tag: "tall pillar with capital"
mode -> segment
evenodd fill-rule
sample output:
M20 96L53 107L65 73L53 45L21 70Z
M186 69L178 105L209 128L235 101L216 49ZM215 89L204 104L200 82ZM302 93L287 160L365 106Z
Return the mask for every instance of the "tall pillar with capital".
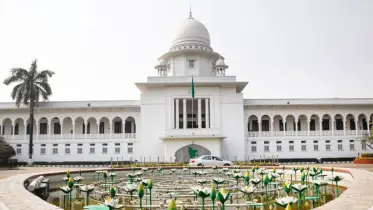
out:
M320 131L320 135L322 135L322 130L323 132L322 127L322 123L323 119L321 118L319 122L319 125L320 129L319 127Z
M201 106L201 98L198 98L198 113L197 111L198 115L198 127L199 129L202 128L202 115L201 111L202 113L201 109L202 111Z
M75 139L75 123L73 121L72 125L73 137L74 141Z
M270 118L270 122L271 136L275 135L274 134L274 130L275 122L273 118Z
M47 124L48 128L48 134L49 138L52 138L52 132L51 134L52 130L51 132L52 128L52 124L49 120Z
M358 135L359 126L359 122L358 118L355 118L355 131L356 133L354 134Z
M335 121L333 118L331 121L332 127L331 125L332 136L334 136L334 132L335 128L334 130L335 125Z
M286 129L287 131L286 126L286 117L285 120L283 122L283 135L286 136Z
M343 121L344 125L343 123L343 128L344 136L346 136L347 124L347 120Z
M370 124L369 120L370 122L369 118L367 121L366 119L367 127L368 135L370 132Z
M25 127L24 132L24 140L27 140L27 127L28 123L26 121L24 124ZM13 134L14 136L14 132L13 130ZM15 127L14 125L13 127Z
M109 135L111 140L112 138L112 123L113 122L109 121L109 126L110 124L109 128L111 128L109 130Z
M85 139L87 139L88 129L88 121L84 123L85 129Z
M61 134L60 132L61 138L62 140L63 138L63 130L64 126L63 128L63 123L60 124L61 130Z
M175 128L178 129L179 129L179 99L176 99L175 102L176 106L175 104L176 107L175 108Z
M99 138L100 130L100 123L98 120L97 125L97 138Z
M183 128L186 129L187 127L187 109L186 105L187 107L186 99L183 99Z
M307 136L310 136L310 125L311 119L309 118L307 118L307 124L308 122L307 126L308 130L307 131Z
M207 97L205 100L205 123L206 127L205 125L206 128L210 128L209 123L210 125L209 119L210 117L209 110L210 112L209 107L209 100Z
M298 136L298 120L300 119L294 118L295 129L294 127L295 131L295 135Z

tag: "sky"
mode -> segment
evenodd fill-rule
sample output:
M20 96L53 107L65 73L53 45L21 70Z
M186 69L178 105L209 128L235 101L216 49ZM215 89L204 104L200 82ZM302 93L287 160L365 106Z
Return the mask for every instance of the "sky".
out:
M127 0L62 0L58 1L42 0L0 0L0 102L10 102L11 87L6 86L1 82L10 75L10 69L16 67L29 68L33 59L38 59L39 70L49 69L56 73L50 81L53 91L50 101L95 100L131 100L140 98L140 92L133 83L146 81L146 76L154 76L158 73L154 68L158 58L169 50L172 39L182 21L188 17L189 9L191 4L194 18L202 22L209 30L212 48L225 57L226 64L230 66L225 74L236 76L238 81L248 81L244 94L244 98L364 98L373 97L372 87L373 67L373 1L369 0L229 0Z

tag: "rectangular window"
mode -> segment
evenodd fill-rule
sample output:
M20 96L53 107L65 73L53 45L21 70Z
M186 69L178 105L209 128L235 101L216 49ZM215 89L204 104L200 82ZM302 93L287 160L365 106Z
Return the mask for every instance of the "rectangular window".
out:
M127 151L129 154L133 153L133 148L131 147L126 148L129 150Z
M16 150L16 154L19 155L22 153L21 145L19 144L15 145L17 146Z
M326 146L326 151L331 151L331 145L329 144L324 145Z
M335 121L336 125L336 130L343 130L343 120L341 119L336 119L336 123Z
M276 141L276 144L281 144L283 142L279 141Z
M330 140L326 140L325 143L330 143Z
M43 155L45 155L46 151L46 148L44 147L43 146L40 150L40 154Z
M310 131L315 131L316 130L316 126L315 119L311 119L310 124Z
M52 154L58 154L58 148L53 148L52 150Z
M289 145L289 151L294 151L294 145Z
M195 68L195 60L188 60L188 68Z
M354 143L350 143L350 151L354 151L355 149L355 144Z
M102 153L105 154L107 154L108 153L107 148L108 147L103 147L102 149Z
M70 148L65 148L65 154L70 154Z
M115 149L115 153L118 154L120 153L120 147L116 147Z
M115 122L114 125L114 133L122 133L122 122Z
M295 142L293 141L289 141L289 144L293 144Z
M316 140L314 140L313 143L318 143L318 141Z
M283 121L281 120L279 120L279 129L280 131L284 131Z
M255 146L251 146L251 152L256 152L257 151L257 147Z
M14 133L14 135L19 135L19 123L16 123Z
M305 145L301 145L301 149L303 152L307 150L307 146Z
M264 152L269 152L270 150L268 145L265 145L264 148Z
M259 125L257 120L252 120L252 126L251 131L255 131L253 132L258 131L259 131Z
M342 144L338 144L338 151L343 151L343 145Z
M276 149L277 147L277 152L281 152L282 150L282 146L281 145L277 145Z
M95 149L96 148L92 147L90 149L90 154L94 154L95 153Z
M328 130L330 130L329 125L330 127L330 124L329 119L322 119L322 129L323 131Z
M269 144L269 141L264 141L264 144Z
M77 149L77 153L80 154L84 153L83 152L83 148L79 147Z
M356 130L356 126L355 121L354 119L350 119L350 130Z
M305 144L307 142L305 141L301 141L302 144Z
M269 121L270 120L263 120L262 123L262 131L269 131L269 126L270 128L269 123L270 125Z
M256 144L256 141L251 141L251 144Z
M319 148L317 144L315 144L314 146L313 144L314 151L319 151Z

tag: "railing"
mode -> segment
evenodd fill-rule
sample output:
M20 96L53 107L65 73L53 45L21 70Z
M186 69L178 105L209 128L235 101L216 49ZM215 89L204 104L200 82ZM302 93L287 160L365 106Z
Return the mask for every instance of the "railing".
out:
M51 135L45 134L39 134L33 135L35 141L36 140L60 140L81 139L119 139L136 138L136 133L116 133L114 134L55 134ZM29 139L29 135L0 135L1 136L2 136L7 140L27 140Z
M194 129L167 129L165 132L166 136L171 137L184 137L203 136L217 136L221 135L221 133L220 129L216 128L204 128L198 129L200 128L196 128Z
M369 132L370 131L364 130L357 130L359 131L353 130L345 130L347 131L342 130L338 130L330 131L332 130L327 130L319 131L321 130L318 130L314 131L260 131L262 132L257 131L253 131L247 132L247 136L250 137L262 137L283 136L346 136L352 136L368 134Z

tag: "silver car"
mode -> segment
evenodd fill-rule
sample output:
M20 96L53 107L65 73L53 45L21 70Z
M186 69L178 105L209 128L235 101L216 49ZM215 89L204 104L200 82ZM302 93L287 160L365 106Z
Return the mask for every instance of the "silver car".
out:
M232 166L233 164L231 161L223 160L220 158L215 156L207 155L203 155L205 156L198 157L194 159L190 159L189 164L191 167L196 166L210 166L208 167L217 166Z

